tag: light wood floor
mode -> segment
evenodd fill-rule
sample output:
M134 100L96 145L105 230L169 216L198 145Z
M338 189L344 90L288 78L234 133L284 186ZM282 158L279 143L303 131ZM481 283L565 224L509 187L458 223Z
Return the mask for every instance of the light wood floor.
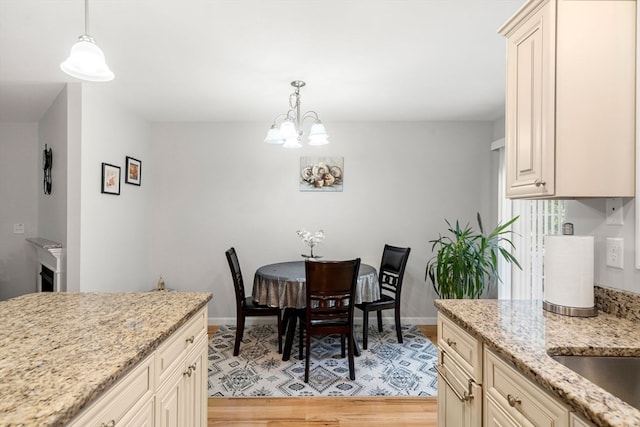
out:
M241 427L302 427L306 426L343 427L355 427L359 426L374 427L400 426L407 427L437 427L437 398L422 398L418 397L406 398L395 397L389 398L368 397L364 398L323 398L313 397L311 398L209 398L208 403L208 426ZM436 327L431 325L419 327L432 342L437 343ZM213 334L218 327L209 327L209 334Z

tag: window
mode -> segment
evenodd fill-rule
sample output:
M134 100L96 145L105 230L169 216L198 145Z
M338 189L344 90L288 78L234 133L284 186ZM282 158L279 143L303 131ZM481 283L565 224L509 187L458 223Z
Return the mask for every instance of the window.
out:
M513 241L516 248L514 254L522 266L522 271L513 266L511 277L511 299L543 299L543 266L544 254L543 241L544 235L561 233L565 212L565 202L561 200L512 200L513 215L520 215L519 219L514 225L514 232Z
M502 281L498 286L498 298L505 299L543 299L543 236L549 234L561 234L562 224L565 217L565 200L510 200L505 198L505 166L504 139L492 143L492 150L498 151L498 181L499 219L501 224L516 216L520 217L512 226L513 235L511 239L515 247L513 254L522 266L522 270L501 260L499 269Z

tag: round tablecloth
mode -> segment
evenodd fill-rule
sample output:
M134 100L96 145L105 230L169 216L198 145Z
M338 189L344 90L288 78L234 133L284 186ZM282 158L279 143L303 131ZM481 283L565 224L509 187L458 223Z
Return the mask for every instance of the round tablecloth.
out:
M306 304L306 291L305 284L306 280L305 265L304 261L293 261L266 265L259 268L255 274L252 294L255 301L260 304L283 308L289 307L296 308L304 308ZM361 264L359 271L354 301L357 303L374 301L380 298L377 272L375 268L366 264Z

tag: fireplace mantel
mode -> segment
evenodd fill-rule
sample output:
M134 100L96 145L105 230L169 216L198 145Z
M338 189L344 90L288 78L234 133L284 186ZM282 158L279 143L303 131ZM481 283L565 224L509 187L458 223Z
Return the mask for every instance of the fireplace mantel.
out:
M63 262L64 250L62 244L43 238L27 238L26 240L35 247L37 254L37 263L36 267L37 281L37 291L42 292L42 280L40 274L42 270L43 265L54 273L54 279L53 290L57 292L62 290L61 275L63 271Z

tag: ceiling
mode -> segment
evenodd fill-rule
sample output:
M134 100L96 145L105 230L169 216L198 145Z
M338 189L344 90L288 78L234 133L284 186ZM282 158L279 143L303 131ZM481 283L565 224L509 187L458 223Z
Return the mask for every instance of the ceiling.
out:
M302 111L315 110L325 123L333 121L495 120L504 114L505 39L496 30L523 4L525 0L89 0L89 31L103 51L116 79L99 84L122 105L150 121L272 121L277 114L286 113L292 80L301 79L307 83L302 92ZM84 0L0 0L0 122L38 121L66 82L78 81L59 70L59 65L69 54L70 48L84 31Z

